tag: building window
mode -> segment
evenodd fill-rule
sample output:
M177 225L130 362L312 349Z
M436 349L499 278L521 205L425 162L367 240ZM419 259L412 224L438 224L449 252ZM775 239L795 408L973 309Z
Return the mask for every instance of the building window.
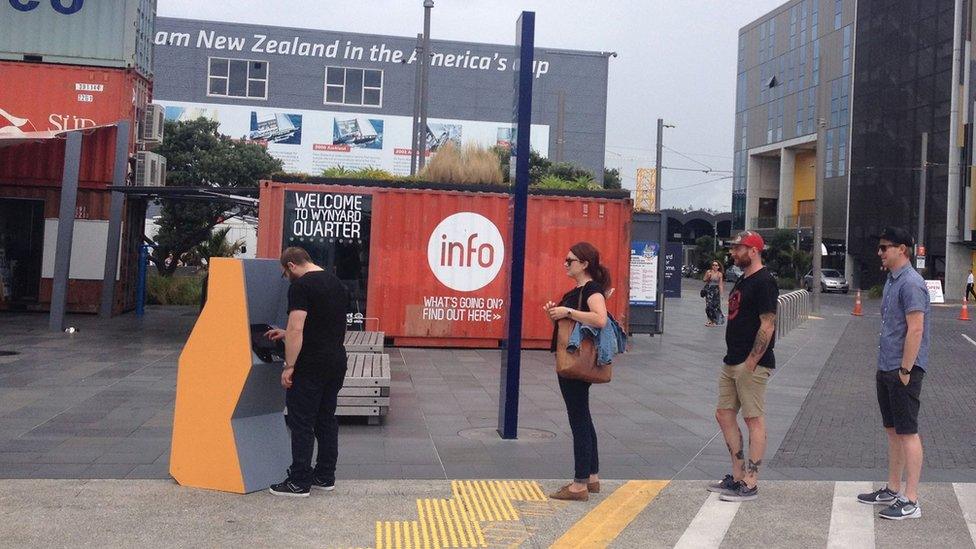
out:
M805 44L800 46L799 50L798 89L802 91L805 87L805 75L807 60L807 48Z
M790 42L789 49L793 50L796 46L797 36L798 10L799 6L795 5L790 9Z
M834 0L834 30L838 30L841 26L842 16L842 0Z
M819 85L820 56L819 39L813 40L813 53L812 82L813 86Z
M773 59L775 55L775 34L776 30L775 25L775 18L768 20L769 29L767 35L767 59Z
M383 70L337 67L326 67L326 75L324 104L382 107Z
M843 50L843 59L842 74L846 75L850 74L851 68L851 26L849 25L844 27Z
M811 24L810 31L811 31L810 36L811 41L819 38L818 34L819 22L819 0L812 0Z
M834 144L834 135L836 130L831 129L826 132L825 169L825 178L835 177L834 170L833 152Z
M805 45L807 37L806 38L808 17L807 10L807 0L802 0L800 7L799 34L799 42L800 46Z
M208 96L231 97L254 99L267 99L268 85L268 63L264 61L221 58L210 57L208 67Z
M745 61L745 44L746 42L744 33L739 36L738 51L738 62L742 65Z
M745 150L747 147L748 119L748 110L742 112L741 119L740 142L740 150Z
M815 90L817 89L812 87L807 90L808 95L807 106L807 133L813 133L814 129L814 116L816 101Z
M776 118L776 102L769 102L767 105L767 128L766 143L772 143L774 139L775 131L774 127Z
M767 27L766 23L761 23L759 29L759 48L758 46L759 62L761 63L766 61L766 44L765 46L766 39Z
M846 165L847 133L847 126L838 127L838 152L837 175L843 177L846 173Z
M805 117L804 100L805 94L801 92L796 95L797 108L796 111L796 115L795 136L803 135L803 122Z

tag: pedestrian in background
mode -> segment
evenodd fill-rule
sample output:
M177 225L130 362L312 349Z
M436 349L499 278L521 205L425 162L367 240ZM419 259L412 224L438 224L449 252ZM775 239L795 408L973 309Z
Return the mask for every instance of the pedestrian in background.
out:
M914 246L914 239L907 230L888 227L879 236L878 254L888 274L884 287L881 308L881 326L876 378L876 390L884 427L888 438L889 477L886 487L871 493L858 495L858 501L866 504L885 505L879 516L886 519L899 520L922 517L917 494L923 459L923 449L918 430L918 419L921 386L928 367L930 297L923 278L911 265L910 253ZM902 490L903 474L905 482Z
M580 242L571 247L564 261L565 274L576 282L574 288L564 294L558 305L548 302L543 308L554 323L561 319L569 319L601 330L609 324L605 293L611 282L609 270L601 264L599 251L590 243ZM600 491L597 437L589 406L589 392L591 383L581 380L558 377L559 387L565 403L573 439L574 455L574 480L549 497L553 499L587 501L589 493L596 493ZM554 325L551 351L556 352L557 327Z
M736 264L743 271L729 295L728 316L729 321L726 331L727 352L719 379L719 396L716 415L731 458L732 472L719 482L709 485L708 490L719 494L722 501L749 501L758 497L758 475L766 447L766 429L764 417L765 394L768 381L775 366L774 347L774 335L779 294L775 279L762 263L761 253L764 248L764 241L760 234L750 231L743 231L738 234L732 245L731 254ZM749 450L745 453L743 437L737 421L737 416L740 410L749 432Z
M287 422L291 432L292 464L284 481L269 488L272 494L281 496L308 497L311 487L330 491L334 489L336 464L338 455L338 425L335 415L338 393L342 387L346 372L346 355L344 345L349 298L347 290L336 276L313 263L307 251L298 247L289 247L282 252L280 259L283 272L291 282L288 294L288 323L286 329L272 329L265 334L271 340L285 340L285 363L280 382L286 390ZM318 445L317 462L313 470L311 463L315 441Z
M970 269L968 274L966 286L966 290L964 295L964 299L968 299L971 294L974 300L976 300L976 290L974 290L974 275L972 269Z
M706 306L705 310L708 321L705 325L709 327L725 324L725 316L722 310L721 299L724 294L724 270L720 262L713 261L710 268L703 277L704 285L703 291L706 302Z

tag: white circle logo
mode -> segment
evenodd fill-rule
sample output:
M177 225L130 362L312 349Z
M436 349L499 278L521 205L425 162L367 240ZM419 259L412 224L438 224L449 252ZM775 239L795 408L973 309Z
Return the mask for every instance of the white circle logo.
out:
M433 230L428 243L428 263L435 277L444 285L454 290L468 292L480 289L492 282L499 272L504 260L504 244L501 234L493 222L480 214L469 212L459 212L446 218Z

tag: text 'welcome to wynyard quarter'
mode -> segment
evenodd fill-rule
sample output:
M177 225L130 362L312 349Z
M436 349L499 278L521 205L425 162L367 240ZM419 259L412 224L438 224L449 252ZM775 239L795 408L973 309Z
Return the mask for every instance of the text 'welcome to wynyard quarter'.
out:
M310 193L294 193L295 205L293 211L292 233L294 237L362 239L363 204L363 196L357 195Z

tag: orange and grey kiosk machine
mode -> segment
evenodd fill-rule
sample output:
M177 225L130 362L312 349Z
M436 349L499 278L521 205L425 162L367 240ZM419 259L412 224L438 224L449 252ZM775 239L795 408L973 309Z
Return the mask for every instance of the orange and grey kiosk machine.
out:
M291 461L289 436L284 419L285 393L280 383L284 351L282 343L273 343L262 335L271 326L285 326L288 280L282 277L277 260L213 258L210 266L206 303L180 355L169 473L180 485L239 493L247 493L263 489L283 478Z

